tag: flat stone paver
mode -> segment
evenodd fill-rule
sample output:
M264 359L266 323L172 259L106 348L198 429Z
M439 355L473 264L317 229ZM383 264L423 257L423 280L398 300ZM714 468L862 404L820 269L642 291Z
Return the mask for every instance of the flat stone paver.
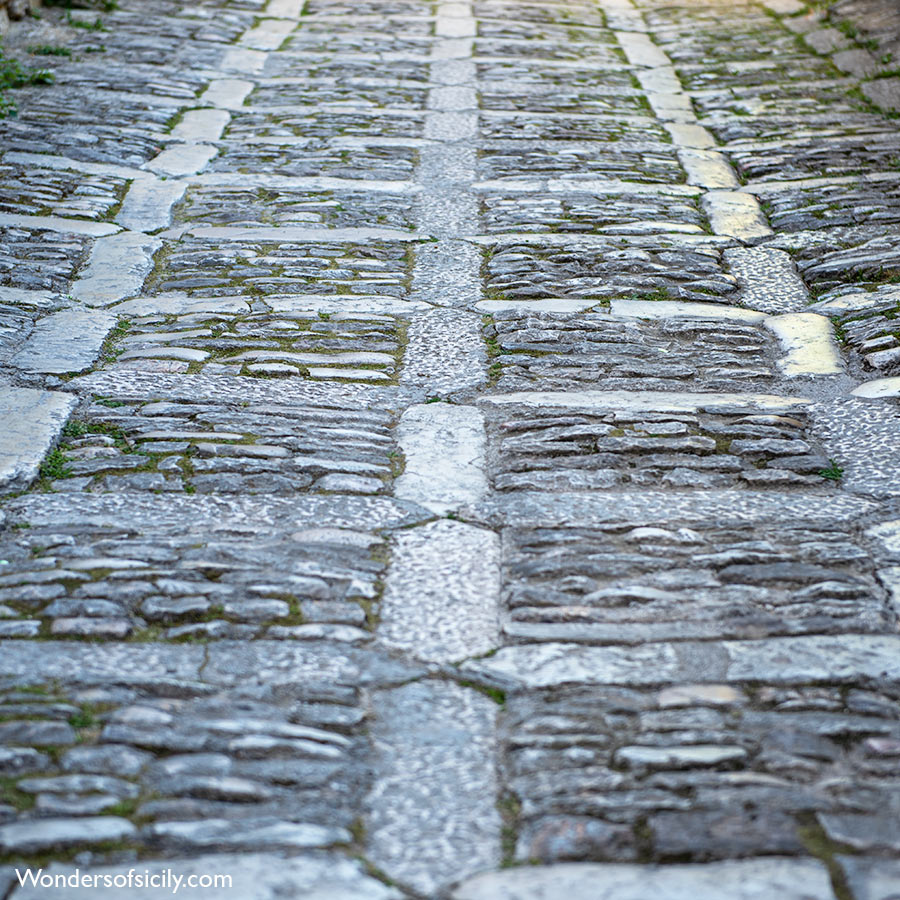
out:
M541 4L516 0L119 0L114 9L46 9L11 26L2 54L53 71L54 81L6 91L19 110L0 122L0 897L13 900L50 894L13 871L110 879L110 897L153 898L169 891L128 875L227 876L216 897L401 900L647 900L883 900L900 895L900 511L900 329L900 141L893 115L900 28L889 0L550 0Z

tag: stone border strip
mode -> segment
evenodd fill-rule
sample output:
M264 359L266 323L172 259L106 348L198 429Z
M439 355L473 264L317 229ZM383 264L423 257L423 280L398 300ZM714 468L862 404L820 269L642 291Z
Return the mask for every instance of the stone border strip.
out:
M495 757L497 705L481 693L450 682L422 681L374 694L371 733L376 748L375 785L369 798L368 835L368 858L390 878L419 892L422 896L433 897L452 882L476 872L497 867L500 862L500 817L495 805L498 788Z
M587 646L569 643L549 643L507 646L488 658L463 663L462 672L502 687L538 689L568 684L624 685L632 687L671 684L759 681L778 685L807 684L819 681L848 682L870 679L900 680L900 635L850 635L821 635L741 641L695 641L648 643L637 646Z
M410 406L404 411L396 430L396 438L405 456L405 471L394 481L394 497L414 502L438 515L454 514L465 505L477 502L487 494L488 486L485 468L486 441L483 415L477 408L443 403L430 403Z
M691 100L691 94L685 91L668 55L651 38L640 11L628 0L603 0L600 5L615 24L614 34L645 94L653 112L668 131L678 152L679 159L688 176L688 183L704 189L702 204L714 233L752 244L773 234L756 198L742 190L733 169L726 156L715 149L715 140L697 119Z
M493 532L457 521L440 520L418 527L398 532L395 537L391 564L381 605L378 639L384 646L402 650L415 659L438 663L459 662L470 657L484 654L500 646L499 626L500 606L500 540Z
M451 900L541 900L548 897L564 897L570 900L598 900L603 897L618 900L645 900L649 897L663 897L669 900L724 898L731 900L752 900L763 897L784 900L835 900L828 871L818 860L768 857L754 860L734 860L701 864L652 866L647 865L586 863L543 866L529 866L479 875L460 885L451 895Z

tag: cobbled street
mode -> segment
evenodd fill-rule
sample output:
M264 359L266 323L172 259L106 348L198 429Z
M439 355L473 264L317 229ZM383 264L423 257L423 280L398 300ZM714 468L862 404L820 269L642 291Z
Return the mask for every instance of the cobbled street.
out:
M161 898L172 889L23 886L21 873L230 875L233 885L204 894L227 900L888 900L900 896L900 236L900 13L892 0L562 0L119 0L77 10L0 0L4 56L27 72L0 102L0 726L0 899Z

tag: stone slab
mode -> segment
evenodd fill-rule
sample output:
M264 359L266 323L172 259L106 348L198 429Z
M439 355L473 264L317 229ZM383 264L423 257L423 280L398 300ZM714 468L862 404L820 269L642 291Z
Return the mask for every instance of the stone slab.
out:
M188 142L214 142L220 139L225 127L229 124L231 117L228 111L221 109L207 109L192 109L185 113L182 119L173 129L170 136L174 140Z
M488 652L499 646L500 540L494 532L459 522L440 520L417 528L404 530L396 534L385 591L380 608L379 641L389 647L401 649L418 659L441 663L457 661Z
M767 222L756 198L749 194L738 191L730 191L714 190L707 193L702 199L702 205L715 234L732 237L742 241L751 241L768 236L773 233Z
M891 377L887 378L881 378L868 381L857 387L850 392L854 396L867 399L896 398L900 396L900 377Z
M147 173L141 173L132 181L114 221L131 231L149 233L168 227L171 223L173 206L183 197L187 187L187 181L170 179L163 180Z
M172 146L163 151L146 164L146 169L157 174L174 177L179 177L197 174L202 171L218 152L216 147L209 144L191 143L186 143Z
M789 377L831 375L841 374L844 369L841 358L833 337L833 327L827 317L814 313L790 313L767 318L764 323L775 335L787 355L777 362L782 371Z
M0 854L33 854L75 846L127 840L136 834L136 829L127 819L111 816L100 816L88 818L47 818L36 820L17 821L0 826Z
M860 857L838 856L837 861L845 876L847 884L855 900L895 900L900 894L900 859L869 859Z
M118 226L106 223L77 219L73 219L51 216L37 216L8 213L0 213L0 227L17 228L28 230L50 231L80 235L91 237L102 237L115 234L122 230Z
M733 189L738 187L738 181L733 170L724 155L714 150L707 150L683 148L678 151L678 158L688 177L688 183L710 189Z
M641 686L691 682L764 682L770 684L801 684L818 681L852 682L867 678L892 680L900 677L900 636L846 635L842 636L809 636L748 641L650 643L632 647L589 647L567 643L530 644L503 648L491 657L464 663L461 670L495 684L520 686L534 689L569 684L605 684Z
M691 865L650 866L646 865L574 863L542 867L525 867L480 875L461 885L452 893L452 900L546 900L564 897L570 900L681 900L775 900L835 900L826 868L818 861L770 857L764 859Z
M77 403L77 399L74 395L28 388L22 388L0 383L0 418L5 422L0 432L0 490L7 491L25 489L36 477L44 456L53 446L63 426Z
M89 368L96 362L106 336L116 323L117 316L107 311L74 307L56 312L39 320L34 329L20 350L10 358L10 364L21 371L33 374L59 374L81 372Z
M392 879L413 888L424 896L435 897L443 886L469 874L499 865L500 858L500 818L496 808L497 786L495 751L495 722L497 706L481 693L449 682L423 681L375 694L371 735L376 749L375 782L369 798L367 857Z
M186 879L192 876L227 876L231 883L215 888L216 896L225 900L284 900L285 896L302 897L306 900L400 900L402 893L365 874L360 863L342 856L329 854L307 854L289 857L269 852L269 854L211 854L188 859L180 858L157 862L149 860L136 864L74 867L54 862L43 871L53 878L69 878L77 872L81 875L101 879L97 887L107 900L159 900L164 888L171 895L173 889L184 888ZM47 900L48 887L18 887L12 900ZM52 888L52 896L64 900L82 900L86 895L85 887L59 887ZM144 881L116 887L116 879L122 876L127 879L130 871L135 876L145 876ZM113 887L106 887L105 877L113 878Z
M58 641L26 642L10 640L0 642L0 675L18 684L39 684L56 679L70 683L95 684L111 683L128 684L156 684L198 679L205 652L201 646L154 644L93 644L84 642Z
M124 232L99 240L94 245L87 267L74 283L71 290L72 296L90 306L107 306L138 293L153 265L153 256L162 245L161 240L136 232Z
M480 385L487 381L487 358L480 317L473 313L452 309L430 309L423 314L414 317L407 330L407 343L400 380L403 385L422 389L430 395L443 395Z
M738 406L755 408L764 411L775 412L809 404L813 400L803 397L748 393L749 394L643 391L579 391L565 392L543 391L522 391L485 397L481 402L499 405L520 405L537 408L597 409L623 411L693 412L702 409L710 411Z
M254 82L240 79L217 79L210 82L207 88L200 97L200 101L218 108L228 110L239 110L243 108L244 102L254 88Z
M900 112L900 76L891 78L880 78L865 82L860 85L862 91L866 98L874 104L887 112Z
M402 416L397 428L397 440L405 456L405 470L394 482L394 495L399 499L411 501L441 516L459 510L463 505L475 503L488 492L485 468L485 436L483 415L476 408L443 403L428 403L409 407Z
M767 318L765 313L754 310L720 304L694 302L664 301L612 300L610 306L611 315L632 318L650 319L685 318L721 319L757 323Z
M101 494L81 495L76 505L64 494L45 493L14 498L7 507L8 512L34 524L44 525L66 523L71 527L105 523L122 525L126 523L134 529L161 533L182 533L187 521L207 536L237 527L243 530L252 524L259 531L276 528L293 529L327 521L330 526L361 530L372 530L410 525L432 517L428 511L412 503L385 497L300 495L295 497L254 495L168 495L164 498L149 494Z

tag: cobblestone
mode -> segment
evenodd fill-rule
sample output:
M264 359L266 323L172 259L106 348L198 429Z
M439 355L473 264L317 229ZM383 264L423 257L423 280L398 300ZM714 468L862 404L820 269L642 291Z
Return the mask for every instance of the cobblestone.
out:
M897 894L900 557L896 434L900 368L899 140L892 122L900 30L887 0L562 0L202 0L122 0L112 9L46 9L9 29L3 54L52 71L56 81L11 90L20 113L0 121L0 651L0 863L120 876L139 864L232 875L234 897L435 898L758 898L872 900ZM12 900L39 896L2 869L0 894Z

